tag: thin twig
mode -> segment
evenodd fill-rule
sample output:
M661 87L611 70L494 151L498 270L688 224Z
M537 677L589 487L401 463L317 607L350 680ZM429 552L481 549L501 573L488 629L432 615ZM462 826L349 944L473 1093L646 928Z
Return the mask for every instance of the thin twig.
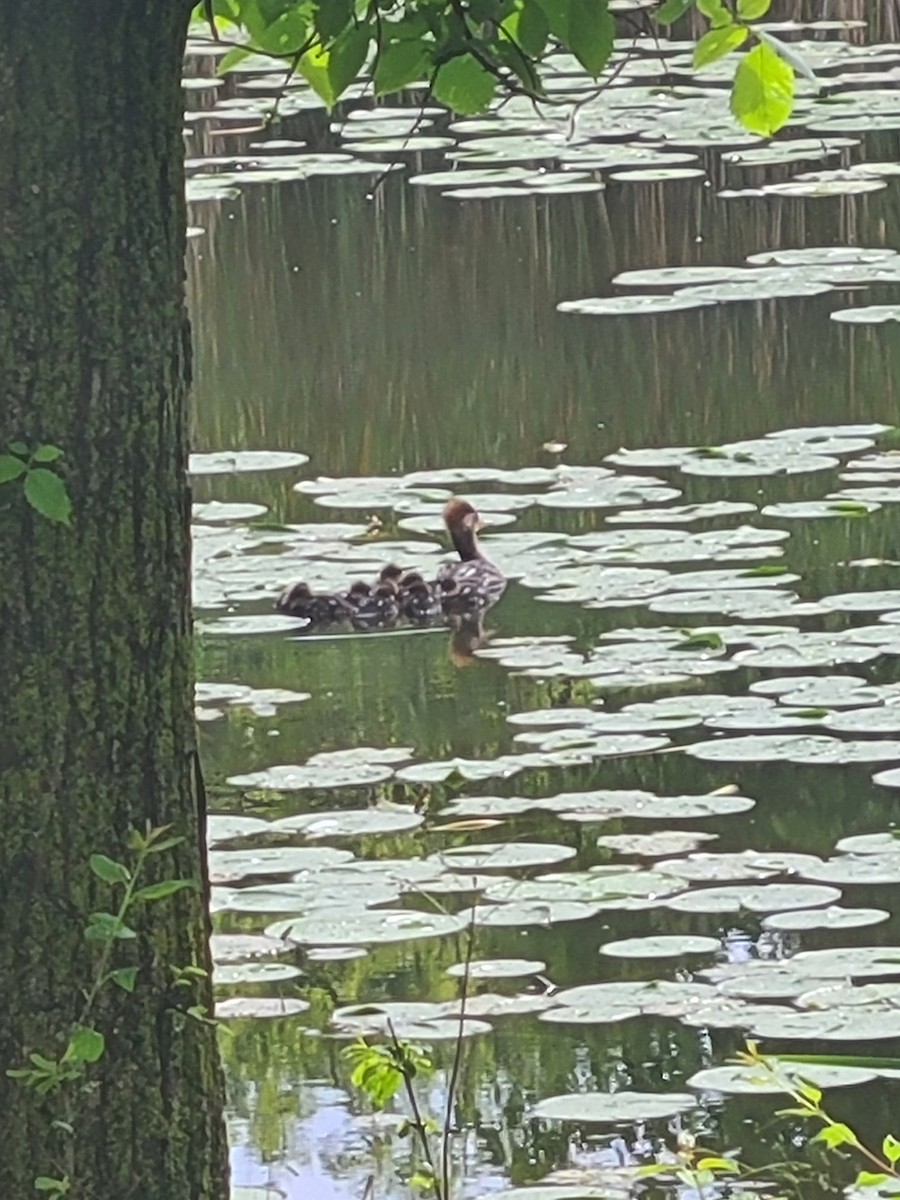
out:
M464 963L459 995L460 1003L458 1027L454 1056L448 1084L447 1098L442 1137L442 1183L446 1200L450 1200L451 1191L450 1176L450 1147L453 1110L463 1058L465 1033L464 1029L471 964L474 950L477 912L477 897L473 903L468 930ZM472 885L477 887L477 878Z
M404 1069L405 1058L403 1049L395 1031L392 1020L389 1016L386 1023L391 1039L396 1061L402 1075L406 1094L413 1116L413 1125L416 1130L425 1160L430 1169L434 1183L435 1200L448 1200L443 1194L424 1120L408 1070Z

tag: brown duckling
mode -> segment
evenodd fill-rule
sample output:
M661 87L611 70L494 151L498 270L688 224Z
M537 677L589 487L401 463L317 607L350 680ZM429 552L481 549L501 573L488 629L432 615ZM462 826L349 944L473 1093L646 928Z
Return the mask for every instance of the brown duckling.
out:
M481 524L477 512L470 503L455 497L446 504L443 515L444 521L460 559L458 563L447 564L440 569L437 579L444 614L473 615L485 611L500 599L506 587L506 580L499 568L484 556L479 544L477 534Z
M412 623L421 625L430 623L441 617L443 612L439 591L435 584L426 582L422 575L413 571L405 574L399 581L399 599L400 613L404 618Z
M395 564L389 564L383 568L378 577L378 583L385 584L394 585L399 588L404 574L403 569Z
M344 600L340 596L328 594L315 594L306 582L301 581L286 589L276 601L276 609L280 612L297 617L306 618L312 624L326 624L346 619L349 615L349 610Z
M388 583L381 583L373 588L362 581L357 581L351 588L346 600L351 604L351 621L355 628L361 629L383 627L393 625L399 615L398 591L395 585Z

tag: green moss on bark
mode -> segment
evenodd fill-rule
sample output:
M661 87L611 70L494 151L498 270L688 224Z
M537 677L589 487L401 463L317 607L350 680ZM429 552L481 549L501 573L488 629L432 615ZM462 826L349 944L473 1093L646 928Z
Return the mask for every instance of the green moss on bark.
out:
M129 827L169 824L187 840L152 862L160 877L203 878L205 852L193 721L189 594L189 493L185 476L189 336L183 300L184 223L180 76L189 5L179 0L94 0L89 4L0 0L0 441L52 442L65 450L62 466L73 505L73 529L52 525L25 506L15 485L0 485L0 858L0 1128L0 1196L27 1197L35 1176L72 1173L72 1200L221 1200L228 1194L222 1084L213 1029L178 1013L186 1002L210 1002L208 981L192 997L172 987L171 967L209 963L203 892L185 892L141 910L137 948L122 951L140 968L135 994L105 990L97 1014L108 1052L92 1075L97 1086L76 1095L74 1139L49 1125L58 1108L4 1075L34 1050L54 1056L80 1005L93 960L82 935L89 911L110 907L109 895L88 872L88 857L97 850L122 860Z

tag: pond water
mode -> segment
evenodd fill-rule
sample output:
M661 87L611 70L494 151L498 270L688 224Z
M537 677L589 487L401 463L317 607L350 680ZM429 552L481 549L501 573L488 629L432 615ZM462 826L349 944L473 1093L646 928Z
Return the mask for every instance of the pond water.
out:
M452 1150L459 1195L471 1199L550 1179L559 1190L515 1192L524 1199L628 1195L629 1179L609 1173L674 1149L679 1131L755 1165L798 1156L809 1129L772 1118L775 1101L697 1072L724 1064L752 1035L769 1051L891 1053L900 1035L900 845L893 837L900 772L900 522L897 320L831 320L841 310L900 305L899 91L849 75L900 69L900 46L860 47L854 28L798 31L827 88L819 99L805 89L786 142L802 149L771 164L729 122L721 71L691 81L683 44L662 46L682 92L661 96L650 87L660 62L640 53L618 89L586 106L575 134L514 104L483 126L439 116L395 103L395 121L349 118L334 132L303 87L287 92L282 123L254 131L275 85L249 70L215 88L208 56L190 59L192 238L188 266L195 334L195 547L200 731L212 810L210 841L236 1197L402 1198L413 1153L394 1116L369 1115L340 1050L391 1019L399 1035L431 1046L437 1069L421 1100L442 1115L459 1022L459 964L472 957ZM486 516L485 548L513 581L476 644L444 629L308 633L272 613L279 589L299 578L333 591L394 561L432 571L447 553L439 509L454 491L474 501ZM842 1078L827 1104L880 1141L895 1112L900 1084L884 1073ZM566 311L572 301L653 294L681 299L636 312ZM409 181L449 170L506 173L462 200L442 181ZM762 190L820 170L812 196ZM557 90L585 94L585 81L561 61ZM678 154L696 174L669 173Z

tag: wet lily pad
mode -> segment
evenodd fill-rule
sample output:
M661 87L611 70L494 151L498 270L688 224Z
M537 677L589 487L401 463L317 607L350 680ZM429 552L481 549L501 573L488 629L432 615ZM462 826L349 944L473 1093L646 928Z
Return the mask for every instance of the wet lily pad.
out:
M218 966L213 975L213 983L217 986L234 986L252 984L264 984L283 981L301 976L301 970L289 963L260 961L239 964Z
M257 876L289 874L310 869L320 869L351 860L353 856L349 851L323 847L319 848L283 846L240 850L212 850L209 855L209 870L211 883L238 882L243 879Z
M648 834L630 834L608 835L599 837L596 843L598 847L610 850L619 855L646 858L666 858L672 855L686 854L708 841L716 839L717 835L699 832L661 831Z
M829 314L831 320L841 323L858 324L881 324L900 321L900 305L870 305L836 310Z
M455 978L461 978L467 975L472 979L497 979L529 977L546 971L547 964L539 960L517 959L486 959L460 963L447 968L446 973Z
M383 834L402 833L416 828L424 822L424 816L412 810L402 811L391 809L372 808L359 810L339 810L331 812L315 812L281 819L272 823L273 831L294 831L302 833L309 840L324 838L353 838Z
M263 515L268 511L264 504L210 501L202 504L194 504L192 508L192 520L215 524L247 521Z
M715 302L711 299L699 296L689 296L677 294L650 294L591 298L559 302L556 307L559 312L595 316L657 315L705 307Z
M408 761L411 751L398 748L383 750L367 748L356 748L349 751L326 752L314 756L304 765L281 765L248 774L230 777L228 783L234 787L288 792L308 789L370 786L390 778L394 773L393 764Z
M210 814L207 820L207 841L209 845L237 840L270 832L272 827L269 822L259 818L230 814Z
M769 913L791 909L811 908L831 904L840 899L841 893L839 889L822 885L784 884L763 884L755 886L746 885L741 886L706 888L683 892L664 901L666 907L681 912L734 913L745 911L756 913Z
M637 937L606 943L600 947L600 953L609 957L638 959L675 958L696 954L713 954L721 949L720 940L708 937L685 935L660 935L658 936Z
M196 453L190 455L189 470L190 475L211 475L247 473L296 468L308 462L310 456L297 452L275 451L245 451L219 451L211 453Z
M267 930L268 936L278 936L290 943L315 946L352 945L378 945L403 942L432 937L444 937L464 929L466 922L459 917L437 912L421 912L413 910L391 909L355 910L335 909L278 923Z
M785 1087L779 1083L779 1078L788 1082L805 1081L822 1090L845 1086L856 1086L870 1082L877 1077L876 1073L859 1067L782 1063L778 1067L776 1077L762 1068L749 1065L727 1065L699 1071L687 1080L687 1085L699 1091L735 1095L784 1095Z
M690 1094L673 1092L662 1094L619 1091L614 1093L592 1092L579 1092L549 1098L539 1101L532 1110L532 1115L538 1119L559 1121L581 1125L619 1125L669 1119L696 1106L696 1100Z
M850 909L838 906L830 906L825 908L784 912L767 916L762 923L763 928L781 932L800 932L818 930L835 930L839 931L864 927L881 923L889 919L890 915L886 910L871 908Z
M455 847L440 852L429 860L456 871L470 872L515 870L558 863L574 857L576 852L574 848L552 843L530 842L514 843L487 843Z
M285 947L279 940L259 934L226 934L214 933L211 938L211 951L214 963L218 965L246 962L274 957L284 952Z
M243 1019L274 1019L299 1015L310 1008L310 1004L302 999L291 997L231 997L219 1000L215 1003L215 1017L220 1020Z

